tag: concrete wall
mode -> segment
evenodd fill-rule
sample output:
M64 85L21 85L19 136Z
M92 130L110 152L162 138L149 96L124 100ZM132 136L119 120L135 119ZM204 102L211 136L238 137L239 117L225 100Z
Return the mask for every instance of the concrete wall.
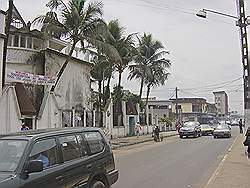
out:
M37 120L37 124L36 128L38 129L55 128L61 127L61 119L62 115L60 110L58 108L57 103L53 94L48 94L44 99L43 103L45 104L42 114L42 116L41 118Z
M15 90L14 87L10 86L5 88L1 97L0 95L0 121L1 119L0 128L0 134L3 133L15 132L20 131L22 121L21 120L21 116L19 108Z
M89 64L80 61L74 60L70 60L57 86L55 90L55 96L57 101L60 108L64 110L71 109L77 105L81 105L87 109L92 109L90 101L91 94L90 83L90 72L91 68ZM55 53L48 51L45 56L45 75L49 76L53 76L57 75L66 58L59 55Z

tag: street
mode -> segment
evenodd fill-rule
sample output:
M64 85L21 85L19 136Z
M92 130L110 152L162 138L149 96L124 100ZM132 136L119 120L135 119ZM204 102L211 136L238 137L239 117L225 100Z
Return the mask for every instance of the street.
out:
M165 187L174 188L197 187L203 187L215 170L228 149L232 144L238 134L239 130L235 127L233 127L231 139L215 139L211 136L205 136L195 139L191 138L185 139L179 139L179 137L173 137L166 139L161 143L153 143L153 142L127 147L114 151L117 168L119 169L120 175L118 182L112 188L161 188Z

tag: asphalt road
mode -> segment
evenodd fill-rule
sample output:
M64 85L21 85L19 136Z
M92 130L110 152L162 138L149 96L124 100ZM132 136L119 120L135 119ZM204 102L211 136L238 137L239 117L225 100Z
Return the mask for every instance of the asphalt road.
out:
M119 169L120 175L118 181L112 188L175 188L198 187L203 187L217 167L238 134L239 130L233 127L233 136L229 139L215 139L211 136L204 136L200 138L192 139L179 139L179 137L175 137L169 138L160 143L155 143L151 142L123 148L114 152L116 161L117 168Z

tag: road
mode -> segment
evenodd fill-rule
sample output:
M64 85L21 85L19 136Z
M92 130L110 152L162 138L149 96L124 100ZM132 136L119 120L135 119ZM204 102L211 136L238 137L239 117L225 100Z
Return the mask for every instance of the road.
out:
M238 129L234 128L232 131L233 135L231 139L215 139L211 136L205 136L195 139L180 139L176 137L169 138L160 143L155 143L151 142L128 147L114 151L117 168L119 169L120 175L118 182L111 188L175 188L198 187L203 187L217 167L238 134Z

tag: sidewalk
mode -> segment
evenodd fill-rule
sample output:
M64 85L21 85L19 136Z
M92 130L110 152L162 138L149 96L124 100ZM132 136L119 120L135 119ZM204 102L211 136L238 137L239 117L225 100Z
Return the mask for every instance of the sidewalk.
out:
M113 150L123 147L137 144L146 142L153 141L152 134L148 134L150 135L140 135L138 139L136 136L130 137L119 138L113 139L110 140L110 143ZM163 135L164 138L178 135L176 131L171 131L169 132L162 132L159 134Z
M205 188L249 188L250 186L250 160L248 160L244 150L243 141L245 139L244 135L239 135L235 142L232 146L231 150L229 149L228 153L224 158L215 172L208 182Z

